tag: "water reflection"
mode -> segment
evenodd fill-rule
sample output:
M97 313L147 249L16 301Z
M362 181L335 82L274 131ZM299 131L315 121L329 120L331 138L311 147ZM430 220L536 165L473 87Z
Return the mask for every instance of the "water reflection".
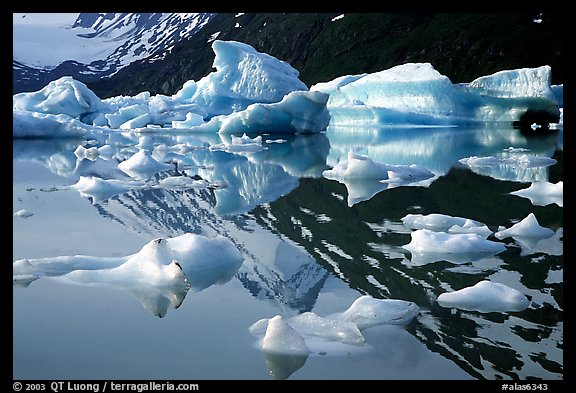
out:
M438 175L444 175L463 158L490 156L499 157L511 155L510 146L519 149L525 154L537 157L552 157L556 149L559 131L552 132L538 136L530 137L523 135L514 128L489 128L485 127L455 128L445 127L372 129L348 127L330 127L326 130L332 147L326 163L333 166L340 160L345 158L350 150L358 154L366 155L376 161L396 165L409 165L414 164L428 169ZM524 182L547 179L547 164L542 166L538 165L527 167L509 162L504 162L499 165L474 168L477 173L498 179Z
M124 188L115 193L96 195L84 189L80 197L92 198L98 212L134 231L156 236L173 236L188 232L208 235L221 234L231 239L246 259L238 271L226 271L223 281L236 277L256 299L273 303L286 317L312 310L328 276L334 275L358 292L378 298L396 298L414 302L423 310L419 318L406 331L433 351L451 360L476 379L563 379L563 281L557 273L563 271L563 210L561 205L535 206L530 200L509 194L524 187L527 181L562 181L562 155L557 153L558 135L554 133L530 138L513 129L464 128L377 129L329 128L325 134L264 137L263 149L253 152L228 152L209 147L230 141L218 135L157 135L112 134L82 141L50 141L14 140L14 160L41 162L54 173L67 179L62 188L75 184L82 176L120 182ZM478 220L494 230L535 212L541 225L553 230L555 235L534 245L503 238L507 250L497 255L469 255L455 260L445 255L429 260L412 260L402 247L410 242L410 233L401 223L402 216L411 213L440 213ZM362 192L361 199L341 183L323 178L321 172L345 158L350 151L390 165L417 165L435 173L435 180L424 186L384 188ZM532 305L524 311L505 313L483 313L442 308L435 300L440 293L473 285L482 280L496 280L527 294ZM460 163L461 158L510 155L510 146L533 156L557 159L557 164L518 168L509 163L484 170L473 170ZM171 168L155 173L147 182L137 182L117 167L140 149L148 149L157 161L171 163ZM160 315L184 301L185 291L126 287L153 314ZM306 357L281 357L264 355L271 379L287 378L306 364ZM193 188L161 187L163 179L177 176L206 181L206 187ZM73 154L78 146L113 147L112 155L87 157ZM218 280L218 274L197 282L198 289Z

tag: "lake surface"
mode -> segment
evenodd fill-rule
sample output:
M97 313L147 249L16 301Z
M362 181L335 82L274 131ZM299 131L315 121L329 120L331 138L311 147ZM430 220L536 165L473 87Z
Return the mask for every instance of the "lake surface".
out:
M45 277L13 287L13 379L97 379L190 380L494 380L563 380L563 207L557 204L535 205L529 199L509 194L536 181L563 181L563 146L561 130L534 136L509 128L427 128L373 129L331 128L319 135L263 135L263 151L233 153L208 147L224 143L229 136L198 134L97 134L85 139L13 140L13 212L24 209L34 215L13 217L13 260L78 255L117 257L133 254L152 239L191 233L226 236L237 245L245 261L230 279L209 282L182 293L163 293L109 284L83 285L57 277ZM314 353L301 359L265 357L249 327L260 319L281 315L288 318L310 310L321 316L344 311L357 298L365 293L377 298L403 299L417 303L422 313L406 326L384 325L365 330L366 345L349 350ZM438 213L481 221L492 230L510 226L534 212L540 225L555 231L554 237L528 244L503 238L508 250L495 256L417 260L403 246L410 242L410 232L400 220L408 214ZM206 179L214 186L196 189L138 187L94 200L70 187L82 176L96 176L105 179L128 179L116 166L136 152L144 142L177 166L150 177L153 184L172 174ZM422 184L392 187L380 183L344 184L321 176L351 151L390 165L419 165L436 175ZM481 313L440 307L436 300L439 294L470 286L486 278L522 291L532 303L525 311ZM507 162L487 167L468 167L458 160L474 156L508 157L519 153L556 159L556 165L524 165ZM77 158L77 146L97 147L111 145L113 157ZM178 298L178 308L165 300Z

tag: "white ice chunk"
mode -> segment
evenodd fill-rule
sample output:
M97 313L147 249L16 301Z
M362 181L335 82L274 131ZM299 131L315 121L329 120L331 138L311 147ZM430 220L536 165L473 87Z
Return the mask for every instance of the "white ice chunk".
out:
M17 211L12 215L15 217L19 217L26 218L30 217L34 215L34 213L30 212L29 211L25 209L22 209Z
M34 92L26 92L13 95L13 110L23 110L55 115L64 114L74 118L78 118L84 115L104 109L105 105L84 83L74 80L72 77L66 76L50 82L41 90Z
M510 194L530 199L532 204L538 206L544 206L552 204L556 204L561 207L563 207L563 181L559 181L555 184L545 181L541 181L537 182L532 182L530 186L527 188L511 192Z
M451 254L456 253L491 253L496 254L506 250L505 244L485 239L482 236L475 233L452 233L436 232L426 229L420 229L411 233L411 242L403 247L411 252L415 254L424 253Z
M173 166L169 164L159 162L152 157L151 153L145 150L139 150L139 151L126 160L118 164L118 168L128 175L139 180L147 180L157 173L163 171L173 168Z
M522 292L502 284L484 280L471 287L467 287L459 290L440 294L437 299L438 303L443 307L451 307L471 311L478 311L483 313L494 312L508 312L521 311L527 308L530 303L528 299Z
M355 300L349 308L339 315L335 315L336 319L355 323L360 331L375 326L385 324L403 325L408 323L416 317L419 313L420 309L415 303L408 301L396 299L377 299L368 295L364 295Z
M321 317L312 312L305 312L289 319L288 322L295 330L304 335L315 336L334 341L338 341L349 344L358 345L364 344L365 340L358 327L353 321L340 321Z
M408 214L401 219L405 227L411 229L426 229L437 232L460 233L475 233L487 238L492 232L486 225L477 221L462 217L457 217L436 213L431 213L426 215L418 214Z
M267 352L285 354L308 354L310 351L303 337L286 322L280 315L276 315L268 321L268 324L265 335L262 342L262 349Z
M503 239L507 237L536 238L548 238L554 235L554 230L540 226L538 221L534 213L529 213L523 220L515 224L511 227L507 229L503 229L496 232L495 235L498 239Z

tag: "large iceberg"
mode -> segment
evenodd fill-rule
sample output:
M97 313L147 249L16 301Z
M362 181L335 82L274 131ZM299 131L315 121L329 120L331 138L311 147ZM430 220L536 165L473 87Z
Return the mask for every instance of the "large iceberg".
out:
M479 78L469 83L454 84L445 76L441 74L429 63L408 63L374 73L342 77L329 82L319 83L311 87L311 91L320 91L330 95L328 102L331 117L330 126L360 126L418 125L453 126L472 125L481 123L498 124L510 124L527 121L551 123L558 122L560 118L559 104L555 94L551 89L551 67L546 66L505 71Z
M132 97L118 96L101 100L83 83L66 76L50 83L40 91L20 93L13 96L13 137L42 137L77 136L99 131L122 130L135 130L141 132L170 131L194 131L228 133L258 132L291 133L315 133L325 130L329 121L329 115L326 105L328 94L312 91L298 78L299 72L290 65L267 54L258 52L250 46L241 42L215 40L212 46L215 53L214 71L198 81L188 80L177 93L171 96L159 95L151 96L149 92L143 92ZM43 130L48 125L50 132Z
M308 87L299 78L299 72L289 64L241 42L215 40L212 45L215 55L213 66L215 70L198 81L188 80L173 96L153 95L146 91L133 96L122 96L100 99L86 85L67 76L51 82L40 91L20 93L13 96L13 137L41 137L82 136L89 133L122 130L141 132L174 131L178 132L243 133L317 133L326 130L328 126L464 126L484 124L518 124L534 128L553 124L562 125L563 86L551 86L551 66L501 71L467 83L455 84L428 63L408 63L377 72L344 76Z

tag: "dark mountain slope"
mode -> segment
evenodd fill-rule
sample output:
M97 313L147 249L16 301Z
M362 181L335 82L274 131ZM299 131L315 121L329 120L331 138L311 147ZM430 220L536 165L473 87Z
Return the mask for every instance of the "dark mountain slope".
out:
M142 60L125 68L112 77L88 84L99 96L132 95L148 90L153 94L173 94L189 79L198 80L210 72L214 56L210 45L217 33L217 39L241 41L287 62L300 71L300 77L308 86L344 75L378 71L409 62L428 62L455 83L471 81L477 77L508 69L551 65L553 72L553 84L563 83L562 61L564 17L561 13L541 14L528 12L524 13L360 13L346 14L341 19L337 13L257 13L237 15L230 13L218 14L205 26L188 40L178 44L164 60L152 63Z

